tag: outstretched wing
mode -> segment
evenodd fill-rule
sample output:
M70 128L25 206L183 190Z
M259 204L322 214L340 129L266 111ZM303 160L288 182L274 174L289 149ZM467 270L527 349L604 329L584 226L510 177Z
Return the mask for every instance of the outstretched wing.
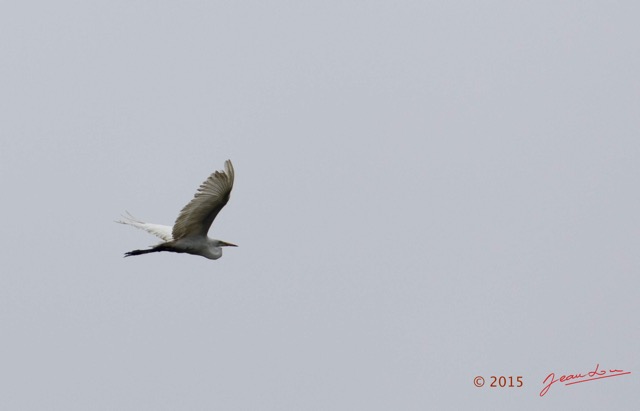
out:
M127 216L123 215L121 220L115 221L118 223L130 225L135 227L146 231L160 238L166 242L173 240L172 235L172 227L162 225L146 223L141 221L137 219L127 212Z
M225 171L216 171L209 176L200 186L194 197L181 211L173 227L172 233L174 241L189 236L206 236L213 221L220 211L228 202L234 181L234 170L231 161L227 160L225 163Z

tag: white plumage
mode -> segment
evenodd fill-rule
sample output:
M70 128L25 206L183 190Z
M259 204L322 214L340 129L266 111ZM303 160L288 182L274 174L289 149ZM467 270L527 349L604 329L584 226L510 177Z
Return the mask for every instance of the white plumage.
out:
M214 220L220 211L228 202L234 181L234 170L231 161L227 160L225 164L225 171L215 171L199 187L193 198L181 211L173 227L163 225L147 223L138 220L128 213L118 223L130 225L148 232L162 239L161 243L149 249L143 250L135 250L125 253L125 257L155 252L166 251L199 255L212 259L219 259L222 255L222 246L237 246L220 240L208 238L207 234Z

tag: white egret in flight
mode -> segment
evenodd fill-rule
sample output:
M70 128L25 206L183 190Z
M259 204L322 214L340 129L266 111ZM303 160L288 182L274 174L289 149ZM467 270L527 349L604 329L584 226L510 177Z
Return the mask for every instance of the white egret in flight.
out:
M231 161L227 160L225 164L225 171L215 171L199 187L194 197L181 211L175 222L173 227L142 222L129 215L116 222L133 226L146 231L162 239L164 241L148 249L136 250L125 253L125 257L157 252L166 251L198 255L215 260L222 256L222 247L237 245L214 239L208 238L207 234L212 223L220 211L228 202L234 181L234 171Z

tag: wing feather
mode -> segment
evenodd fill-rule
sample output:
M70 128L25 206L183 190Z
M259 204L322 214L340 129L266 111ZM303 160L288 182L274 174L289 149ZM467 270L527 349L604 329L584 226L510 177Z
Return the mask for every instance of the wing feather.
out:
M227 160L225 163L225 171L216 171L209 176L200 186L195 194L193 199L182 209L173 227L172 233L174 241L189 236L206 236L213 221L221 210L228 202L234 181L234 170L231 161Z

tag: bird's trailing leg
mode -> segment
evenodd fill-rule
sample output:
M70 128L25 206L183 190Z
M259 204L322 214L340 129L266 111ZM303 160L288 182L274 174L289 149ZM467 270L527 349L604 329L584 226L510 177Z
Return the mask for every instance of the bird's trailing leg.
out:
M151 248L153 249L139 250L141 249L135 250L133 250L124 254L124 257L134 256L139 255L156 252L162 251L163 250L158 250Z
M149 249L139 250L141 249L135 250L133 250L125 253L124 257L134 256L139 255L156 252L166 251L177 252L181 252L177 250L170 247L167 247L167 243L161 243Z

